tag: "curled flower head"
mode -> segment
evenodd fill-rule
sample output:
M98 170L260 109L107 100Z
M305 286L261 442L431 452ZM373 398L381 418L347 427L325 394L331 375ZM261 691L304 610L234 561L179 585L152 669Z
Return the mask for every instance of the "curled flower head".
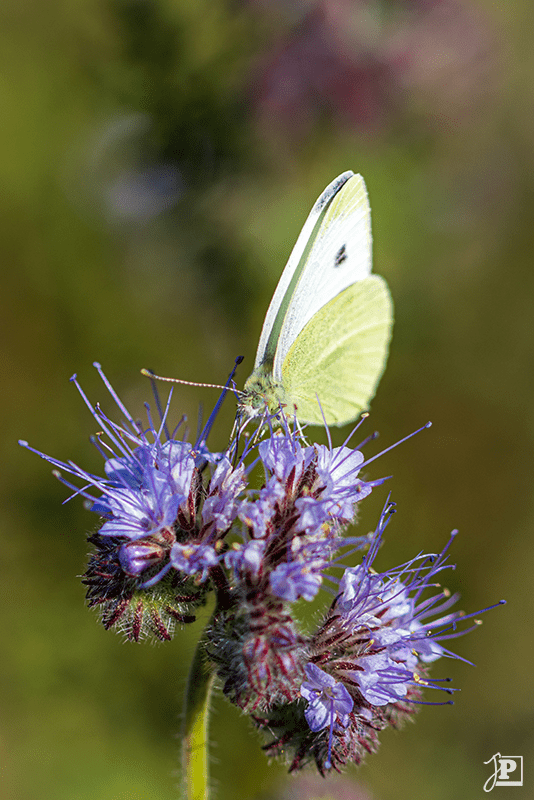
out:
M99 405L93 407L74 377L73 381L103 433L92 440L104 460L104 477L92 474L72 462L62 462L36 451L42 457L54 465L57 477L77 494L85 498L89 509L100 516L102 523L98 531L88 537L94 548L83 581L87 586L88 605L99 607L105 628L117 626L130 638L136 640L147 634L169 640L177 622L194 621L194 609L205 602L209 570L218 564L221 532L231 523L235 499L242 487L240 481L242 470L234 470L232 478L224 483L222 472L227 467L216 454L206 459L205 447L195 450L191 444L169 434L167 427L168 406L159 423L154 422L147 405L148 425L144 427L131 416L107 380L99 365L95 365L126 422L121 426L108 418ZM84 482L79 489L62 476L66 472ZM220 501L224 485L224 513L219 513L215 503ZM207 494L212 506L203 515L201 508Z
M378 745L377 732L389 724L397 726L422 704L422 689L430 688L451 693L455 690L442 686L443 679L431 680L427 674L427 665L443 656L459 658L441 642L465 634L479 623L466 627L463 623L475 616L449 610L459 598L440 587L435 578L444 570L452 567L447 561L447 552L456 531L440 554L420 555L400 566L382 573L375 573L372 566L394 506L388 505L383 513L368 554L360 566L346 569L339 583L339 591L318 631L307 640L304 650L309 660L305 667L307 678L300 686L300 696L308 702L303 714L310 730L305 738L294 719L283 725L278 708L263 724L275 728L278 737L267 749L275 755L283 739L285 749L294 752L291 769L297 769L313 757L321 774L332 766L337 769L349 761L359 763L366 751L373 752Z

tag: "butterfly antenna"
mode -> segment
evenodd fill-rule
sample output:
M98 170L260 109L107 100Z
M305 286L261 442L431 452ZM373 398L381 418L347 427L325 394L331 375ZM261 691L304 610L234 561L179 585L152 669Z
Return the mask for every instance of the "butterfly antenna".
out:
M175 378L166 377L157 375L151 370L145 368L141 369L141 374L142 374L152 380L162 381L204 388L217 388L223 390L228 389L228 386L225 386L217 384L196 382ZM240 363L244 359L241 355L236 361L236 365ZM243 392L234 388L234 391L239 394L243 394Z

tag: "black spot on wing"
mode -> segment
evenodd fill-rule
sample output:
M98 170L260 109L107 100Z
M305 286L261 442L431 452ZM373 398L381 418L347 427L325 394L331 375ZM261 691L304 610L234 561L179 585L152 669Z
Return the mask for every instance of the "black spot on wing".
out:
M337 267L341 265L347 258L346 246L347 245L343 244L336 254L334 262L334 266Z

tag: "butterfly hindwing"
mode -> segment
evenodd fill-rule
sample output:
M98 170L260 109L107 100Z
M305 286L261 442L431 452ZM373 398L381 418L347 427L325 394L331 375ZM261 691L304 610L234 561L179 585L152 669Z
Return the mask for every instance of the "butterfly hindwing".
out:
M322 424L324 416L328 425L342 425L352 420L367 407L374 394L385 365L392 324L392 302L385 282L380 276L373 275L350 286L321 309L306 326L293 344L282 367L282 378L288 415L292 414L295 405L298 420L312 424Z

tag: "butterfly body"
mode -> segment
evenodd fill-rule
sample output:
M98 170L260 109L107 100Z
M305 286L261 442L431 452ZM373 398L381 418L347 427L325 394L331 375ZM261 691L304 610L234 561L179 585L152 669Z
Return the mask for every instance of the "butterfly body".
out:
M267 410L269 414L275 414L286 405L286 394L282 382L275 382L272 370L272 363L266 362L253 372L245 383L243 396L239 401L240 411L247 417L254 417L262 414Z

